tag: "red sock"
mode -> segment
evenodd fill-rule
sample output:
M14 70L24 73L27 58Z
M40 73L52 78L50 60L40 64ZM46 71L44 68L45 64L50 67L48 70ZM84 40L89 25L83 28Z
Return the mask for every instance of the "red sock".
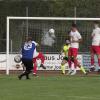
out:
M91 65L94 65L94 57L91 57ZM98 62L99 64L99 59Z
M69 59L68 61L69 67L70 69L72 65L72 61Z
M38 64L34 63L33 70L33 74L37 74L37 65Z
M74 67L76 68L77 67L77 63L78 63L76 58L75 60L74 58Z

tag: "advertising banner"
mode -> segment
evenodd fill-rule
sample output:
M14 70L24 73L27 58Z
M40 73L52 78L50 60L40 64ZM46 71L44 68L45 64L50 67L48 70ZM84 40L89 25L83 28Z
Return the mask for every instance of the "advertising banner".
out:
M44 57L45 55L45 59L44 66L46 66L46 70L60 70L61 62L63 59L63 55L57 54L45 54ZM14 61L14 57L18 54L10 54L9 59L10 59L9 62L10 67L9 65L9 70L22 70L23 69L22 65L22 61L21 63L17 63ZM0 54L0 70L6 70L6 54ZM43 69L39 67L41 63L41 60L37 60L38 70L43 70ZM78 57L77 58L80 63L83 64L82 61L82 55L78 55ZM66 63L66 71L68 68L68 63Z

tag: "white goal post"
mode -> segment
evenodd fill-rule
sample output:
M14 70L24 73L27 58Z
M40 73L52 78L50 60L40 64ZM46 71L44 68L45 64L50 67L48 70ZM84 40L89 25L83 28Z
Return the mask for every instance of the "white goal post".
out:
M10 59L9 56L10 58L9 53L9 46L10 48L9 43L9 35L10 31L9 30L10 24L10 20L69 20L76 21L74 20L79 20L83 21L81 20L86 21L95 21L100 20L100 18L77 18L73 17L75 18L71 17L16 17L8 16L7 19L7 23L6 23L7 25L6 29L7 27L6 32L6 62L7 60L6 65L6 74L9 75L9 66L10 68L9 59Z

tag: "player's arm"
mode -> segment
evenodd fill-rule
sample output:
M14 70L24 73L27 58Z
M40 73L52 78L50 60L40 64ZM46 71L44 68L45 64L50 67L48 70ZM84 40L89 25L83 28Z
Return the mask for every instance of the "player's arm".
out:
M72 40L72 43L80 43L84 40L82 38L77 40Z
M81 43L82 41L82 37L78 31L77 36L77 40L74 40L72 36L72 42L75 43Z
M39 46L39 44L37 42L33 41L31 42L35 44L35 46Z
M62 54L64 52L63 47L62 45L61 52L60 53Z

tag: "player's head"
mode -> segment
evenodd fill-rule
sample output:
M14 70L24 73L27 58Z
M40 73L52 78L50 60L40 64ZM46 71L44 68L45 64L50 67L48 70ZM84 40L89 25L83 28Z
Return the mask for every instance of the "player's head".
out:
M99 22L98 21L94 21L94 26L95 28L99 27Z
M74 22L71 27L71 29L74 33L77 29L77 26Z
M32 37L28 36L26 36L26 42L32 41Z
M65 39L65 44L68 45L70 44L70 41L67 39Z
M55 31L52 27L50 30L49 28L49 33L52 34L56 33L55 32Z
M52 27L52 29L49 29L48 33L49 31L49 36L53 38L55 38L55 31Z

